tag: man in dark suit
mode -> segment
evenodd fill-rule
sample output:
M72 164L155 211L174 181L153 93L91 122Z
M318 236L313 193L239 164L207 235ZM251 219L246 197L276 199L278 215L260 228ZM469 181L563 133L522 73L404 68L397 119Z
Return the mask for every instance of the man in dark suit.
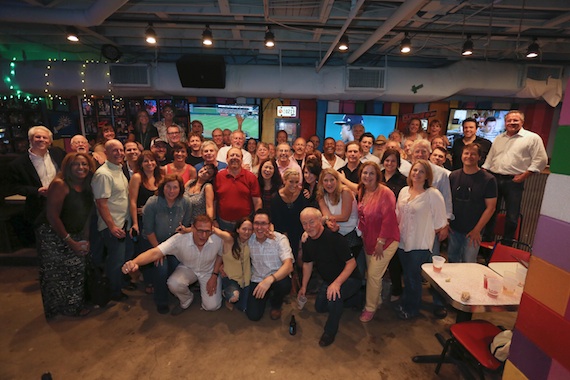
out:
M53 134L49 129L43 126L34 126L28 130L28 138L30 147L27 153L17 158L10 163L10 182L13 186L14 192L21 195L26 196L24 213L25 221L22 231L18 231L18 235L30 242L34 242L33 224L38 215L44 210L46 203L47 189L58 171L65 156L66 152L60 148L56 147L50 147L53 141Z

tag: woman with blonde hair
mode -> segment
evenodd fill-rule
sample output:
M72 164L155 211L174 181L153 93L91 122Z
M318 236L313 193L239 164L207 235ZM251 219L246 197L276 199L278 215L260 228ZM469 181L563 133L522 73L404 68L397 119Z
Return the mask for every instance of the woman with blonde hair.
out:
M326 168L321 172L317 187L317 193L316 198L320 209L327 225L331 230L337 232L346 237L354 257L358 258L362 245L362 241L360 237L360 231L356 228L358 223L358 212L357 203L352 191L342 184L339 173L335 170L331 168Z

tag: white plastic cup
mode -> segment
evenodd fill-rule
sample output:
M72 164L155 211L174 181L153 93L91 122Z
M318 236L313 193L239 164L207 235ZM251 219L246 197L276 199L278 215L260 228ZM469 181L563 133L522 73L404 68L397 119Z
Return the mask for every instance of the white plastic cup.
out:
M299 310L302 310L307 302L307 297L305 296L300 295L297 299L297 306Z
M488 277L487 281L488 285L488 296L492 297L493 298L497 298L502 289L503 283L503 279L495 277Z
M446 259L443 257L438 255L434 255L432 258L434 272L438 273L441 272L444 262L445 264Z
M518 286L522 287L523 286L524 286L528 269L524 267L519 265L517 268L516 273L516 277L518 281Z
M82 240L77 243L79 243L84 254L87 254L88 252L88 245L89 245L88 241L84 240Z
M507 295L513 295L518 284L518 280L514 277L504 277L503 280L503 293Z

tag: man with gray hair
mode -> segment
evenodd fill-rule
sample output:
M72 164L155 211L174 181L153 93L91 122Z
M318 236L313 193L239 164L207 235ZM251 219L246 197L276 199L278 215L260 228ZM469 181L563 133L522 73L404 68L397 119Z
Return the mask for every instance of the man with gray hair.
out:
M226 158L231 147L240 149L242 152L242 164L245 169L251 171L252 165L252 157L250 153L243 148L245 141L245 133L239 129L231 132L231 146L226 146L219 149L217 156L217 161L227 163Z
M91 183L96 204L98 216L97 226L102 238L104 245L107 249L107 256L105 260L98 258L100 262L105 261L105 271L111 286L111 299L118 301L126 300L128 296L121 291L124 284L121 267L126 260L126 233L130 220L128 200L128 181L122 170L122 166L125 157L123 145L120 141L113 139L105 142L105 150L107 161L96 170Z
M73 136L70 142L71 149L76 152L87 153L89 153L89 144L87 139L83 135L79 134L78 134L74 136Z
M53 140L53 134L49 129L43 126L33 126L28 132L29 148L27 154L21 155L10 163L9 168L9 183L12 184L14 193L26 196L24 212L24 222L22 226L22 231L18 231L18 235L22 237L29 242L34 242L33 229L33 223L37 217L45 207L48 187L59 170L66 153L63 149L56 147L51 147Z
M506 131L498 136L492 145L483 167L496 177L498 189L498 197L497 202L499 206L504 198L506 209L505 232L503 238L512 240L517 226L524 187L524 183L528 177L543 170L547 166L548 157L542 140L540 136L523 128L524 116L522 112L514 110L508 112L505 118ZM494 225L497 210L490 224Z

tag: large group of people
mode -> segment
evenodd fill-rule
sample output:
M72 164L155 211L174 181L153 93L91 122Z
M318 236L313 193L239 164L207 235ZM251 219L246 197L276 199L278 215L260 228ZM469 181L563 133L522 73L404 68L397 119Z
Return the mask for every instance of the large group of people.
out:
M282 304L288 295L316 294L315 310L329 313L319 344L326 347L334 342L344 306L350 305L361 308L360 321L370 322L383 301L382 283L387 276L392 280L391 299L398 317L405 320L419 316L422 292L421 265L440 252L440 242L450 237L447 253L449 262L475 262L482 237L491 224L500 200L505 199L507 218L505 237L513 239L525 178L545 168L547 157L541 137L522 128L525 116L517 110L506 114L506 130L493 144L476 136L477 122L469 118L463 121L464 137L457 139L449 151L440 123L432 120L428 133L422 132L420 120L412 119L404 132L374 137L362 124L352 126L354 140L346 143L327 136L319 152L320 137L297 137L289 147L287 133L280 133L275 144L248 139L239 127L234 131L213 130L211 141L203 139L203 124L196 120L188 133L172 121L172 109L165 106L165 119L153 127L145 111L138 113L136 127L124 144L115 138L112 128L102 128L100 140L91 153L83 135L72 138L70 154L51 147L52 133L41 125L28 130L30 150L12 163L12 181L17 192L26 196L27 220L34 220L40 263L40 281L46 319L60 314L82 316L89 312L84 295L85 267L87 258L103 269L110 282L112 300L121 302L129 298L124 289L135 290L142 274L146 293L153 294L157 313L179 315L189 308L194 298L192 283L199 288L202 310L213 311L224 305L243 311L252 322L262 319L268 302L270 319L281 319ZM434 313L439 319L446 316L444 304L434 296Z

